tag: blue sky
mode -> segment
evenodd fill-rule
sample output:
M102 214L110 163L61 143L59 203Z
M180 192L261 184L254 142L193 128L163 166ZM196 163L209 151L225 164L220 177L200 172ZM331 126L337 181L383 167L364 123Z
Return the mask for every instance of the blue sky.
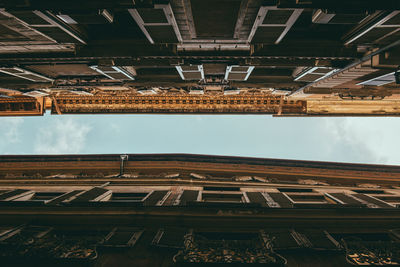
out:
M295 118L276 118L266 115L95 115L67 115L57 116L48 114L43 117L16 117L0 118L0 154L83 154L106 153L189 153L294 159L369 163L400 164L400 118L325 118L321 117Z

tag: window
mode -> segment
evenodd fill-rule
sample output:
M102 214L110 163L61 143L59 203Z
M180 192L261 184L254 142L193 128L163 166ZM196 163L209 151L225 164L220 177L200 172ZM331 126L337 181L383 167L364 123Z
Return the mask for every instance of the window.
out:
M212 191L240 191L240 188L238 187L203 187L203 190Z
M109 234L109 236L102 245L102 246L106 247L115 248L122 248L133 247L135 244L139 239L143 232L143 230L139 228L133 227L119 227L115 229Z
M378 190L362 189L356 189L351 191L353 191L353 192L365 194L383 194L386 192L383 190Z
M139 192L141 193L112 193L112 195L110 201L121 202L138 201L142 201L144 197L146 197L148 193L144 192Z
M311 82L320 80L338 71L338 69L331 68L327 67L312 67L301 73L295 78L295 81Z
M356 85L364 85L377 86L381 86L390 83L395 82L395 77L394 72L392 72L390 73L376 77L372 79L367 80L359 83Z
M240 194L226 193L219 193L221 194L215 193L207 193L203 192L202 195L202 200L205 202L215 202L234 203L240 203L244 202L243 200L243 196L240 192Z
M187 66L176 66L176 68L182 80L200 80L205 78L204 75L203 66L201 65L189 65Z
M394 204L400 204L400 196L374 196L377 198L383 201Z
M152 245L158 246L158 247L179 248L183 248L184 244L184 238L188 231L184 228L166 227L168 228L163 228L159 229L157 233L152 242Z
M245 66L233 65L231 66L227 66L227 68L225 74L225 80L231 80L246 81L249 77L254 68L254 66Z
M45 201L53 199L60 196L64 194L63 192L36 192L30 200L33 201Z
M327 201L323 195L311 194L293 193L291 194L287 194L287 195L292 201L297 203L308 202L323 203L327 203Z
M277 189L281 192L313 192L313 190L312 189L304 188L279 188Z

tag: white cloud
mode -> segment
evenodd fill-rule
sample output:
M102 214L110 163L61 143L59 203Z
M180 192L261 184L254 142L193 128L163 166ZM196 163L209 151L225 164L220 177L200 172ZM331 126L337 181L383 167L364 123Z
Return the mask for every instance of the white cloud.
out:
M119 125L116 123L113 122L109 124L109 127L115 135L115 133L119 134L121 132L121 128L120 125Z
M1 149L11 144L21 143L20 130L22 123L23 125L24 120L23 118L17 117L9 117L7 118L0 118L0 149Z
M365 118L360 119L350 118L348 120L351 127L351 132L357 140L362 140L366 147L368 147L379 160L377 160L389 164L400 164L400 152L399 147L400 143L399 141L400 123L399 118L389 117L384 118L374 118L373 120Z
M398 148L399 142L396 133L400 132L400 127L399 120L395 118L330 118L325 121L329 133L327 137L331 139L328 153L335 155L336 161L340 161L339 155L342 154L342 157L354 161L370 163L400 164L400 154Z
M34 147L34 152L40 154L62 154L79 153L83 150L85 146L86 138L91 129L87 124L78 123L77 120L73 120L72 118L57 118L54 122L47 124L45 128L41 128L38 132L36 136L36 141Z

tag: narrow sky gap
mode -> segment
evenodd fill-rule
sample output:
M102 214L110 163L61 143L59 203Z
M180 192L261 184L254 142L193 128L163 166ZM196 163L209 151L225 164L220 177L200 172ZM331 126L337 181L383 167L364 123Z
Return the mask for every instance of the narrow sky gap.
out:
M19 117L0 118L0 154L78 154L113 153L187 153L292 159L385 164L400 164L400 157L398 135L400 131L400 118L325 118L321 117L309 118L277 118L261 115L104 115L90 116L86 115L58 116L45 115L44 117Z

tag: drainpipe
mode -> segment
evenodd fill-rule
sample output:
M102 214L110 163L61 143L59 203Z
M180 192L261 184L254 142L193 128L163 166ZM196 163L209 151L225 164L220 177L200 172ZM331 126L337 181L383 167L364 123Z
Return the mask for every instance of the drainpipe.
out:
M120 155L120 160L121 158L120 165L120 172L119 176L123 176L124 172L124 162L128 160L129 156L125 154L124 155Z

